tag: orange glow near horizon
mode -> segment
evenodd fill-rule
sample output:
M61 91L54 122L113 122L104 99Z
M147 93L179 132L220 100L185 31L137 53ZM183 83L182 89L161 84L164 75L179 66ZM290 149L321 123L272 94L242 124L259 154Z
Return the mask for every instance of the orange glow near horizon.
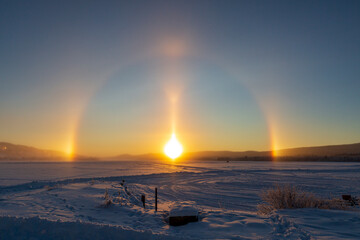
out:
M65 152L69 160L72 160L74 156L74 138L75 137L71 136L68 142L66 147Z
M279 148L279 142L277 138L277 135L275 129L275 124L270 124L269 119L268 120L268 126L270 138L271 149L270 149L273 160L277 157L277 152Z

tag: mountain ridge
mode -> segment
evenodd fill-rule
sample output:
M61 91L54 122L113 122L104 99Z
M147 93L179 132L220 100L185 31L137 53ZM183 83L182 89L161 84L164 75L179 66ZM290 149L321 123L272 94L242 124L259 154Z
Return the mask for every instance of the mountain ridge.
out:
M304 147L282 149L274 151L207 151L187 152L182 155L181 159L190 159L197 160L206 159L210 160L243 159L251 159L279 157L295 157L300 158L325 157L359 157L360 160L360 143L353 143L351 144L327 145L322 146ZM24 145L19 145L6 142L0 142L0 160L55 160L70 159L69 155L63 152L51 150L46 150ZM76 154L70 158L78 161L85 160L142 160L147 159L149 160L164 159L165 157L163 153L149 153L140 155L127 154L123 154L109 157L99 158L83 156Z
M0 160L27 160L46 161L69 160L69 159L77 161L85 160L90 159L96 159L94 158L90 158L85 156L77 155L77 154L70 156L64 152L59 151L42 149L30 146L10 143L8 142L0 142Z
M300 158L311 157L333 157L340 156L344 157L355 156L360 156L360 143L354 143L350 144L328 145L321 146L303 147L282 149L274 151L207 151L190 152L184 153L181 158L186 159L224 159L231 158L229 159L240 158L261 158L284 157L296 157ZM164 155L161 153L150 153L138 155L123 154L107 158L107 159L112 160L122 160L151 159L164 158Z

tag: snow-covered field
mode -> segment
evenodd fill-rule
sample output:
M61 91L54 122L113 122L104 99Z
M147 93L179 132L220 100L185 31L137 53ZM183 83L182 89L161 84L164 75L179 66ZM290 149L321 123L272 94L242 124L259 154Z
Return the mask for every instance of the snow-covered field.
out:
M256 207L261 201L259 193L278 184L293 184L324 198L331 197L341 197L341 193L360 196L360 163L300 163L254 162L197 162L177 164L170 164L146 162L102 162L80 163L8 163L2 162L0 168L0 239L360 239L360 212L356 209L349 211L310 209L282 210L273 213L269 216L258 215ZM200 210L200 221L177 227L169 226L165 219L171 206L179 204L194 206ZM154 187L158 188L159 207L158 212L154 212ZM103 207L106 188L113 203L108 207ZM140 200L141 195L146 195L146 209L142 207Z

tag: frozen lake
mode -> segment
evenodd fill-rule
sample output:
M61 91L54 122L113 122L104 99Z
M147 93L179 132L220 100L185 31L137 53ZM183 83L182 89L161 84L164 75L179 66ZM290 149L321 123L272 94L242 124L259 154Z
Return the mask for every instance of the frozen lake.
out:
M136 161L138 162L90 162L36 163L4 162L0 163L0 214L4 217L0 219L0 231L4 226L1 221L5 222L5 217L26 217L28 224L49 224L36 221L80 222L77 224L96 224L96 226L113 225L112 231L128 230L134 234L140 234L139 239L151 237L198 239L230 239L257 238L274 239L332 239L342 238L355 239L360 238L360 224L359 212L319 210L288 210L274 213L270 216L258 216L256 206L261 202L260 193L278 184L288 184L295 185L322 198L339 197L343 194L360 195L360 163L292 162L207 162L203 161L173 164L157 162ZM201 221L181 227L170 227L164 222L163 217L174 203L192 204L201 210ZM103 201L103 197L106 188L115 203L111 208L104 209L99 207ZM159 197L159 214L154 213L154 188L158 187ZM142 194L146 195L147 209L142 209L139 199ZM127 195L124 186L120 185L123 178L131 195ZM6 222L13 221L15 226L18 220L6 218ZM140 235L144 232L152 230L148 234ZM338 223L346 221L345 226Z
M33 181L39 181L50 180L54 181L59 180L77 178L120 176L143 175L159 173L186 172L204 172L214 170L233 170L256 171L262 172L267 171L275 175L292 172L304 173L306 171L320 174L333 173L335 178L337 174L341 175L344 171L350 180L352 172L357 172L360 168L360 163L331 162L249 162L241 161L237 162L199 161L183 163L169 163L146 161L119 161L115 162L0 162L0 186L7 186L20 184Z

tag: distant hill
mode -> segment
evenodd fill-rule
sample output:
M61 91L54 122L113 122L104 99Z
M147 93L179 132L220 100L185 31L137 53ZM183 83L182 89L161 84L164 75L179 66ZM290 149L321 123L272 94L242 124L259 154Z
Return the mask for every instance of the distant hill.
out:
M279 156L326 156L330 157L339 156L350 156L355 155L360 156L360 143L355 143L355 144L333 145L324 146L308 147L285 149L276 151L276 155Z
M183 154L182 153L181 159L192 159L196 160L201 159L214 159L222 158L257 157L271 157L271 152L246 151L242 152L228 151L201 151L199 152L187 152ZM134 155L128 154L123 154L115 156L105 158L105 160L145 160L143 159L152 160L168 158L162 153L149 153L147 154Z
M59 151L47 150L40 149L28 146L21 145L17 145L5 142L0 142L0 160L20 160L53 161L60 160L69 159L69 156L65 153ZM71 159L78 160L83 160L88 159L87 157L76 155Z
M276 156L286 160L300 160L305 158L310 161L336 160L338 159L347 161L348 160L352 161L353 160L360 161L360 143L354 143L356 144L333 145L326 146L306 147L276 150ZM0 142L0 160L17 160L50 161L69 159L68 155L62 152L50 150L45 150L23 145L17 145L5 142ZM188 160L271 160L272 156L272 151L244 151L240 152L232 151L202 151L200 152L187 152L182 155L181 159ZM163 153L150 153L148 154L136 155L124 154L112 157L102 158L102 160L157 160L166 158ZM75 155L72 159L76 161L87 161L98 160L97 158Z
M317 161L320 158L324 158L345 157L349 158L356 157L360 159L360 143L354 143L356 144L332 145L326 146L306 147L285 149L277 150L275 155L278 157L284 158L288 157L293 158L305 158L313 159ZM234 151L203 151L199 152L189 152L183 154L182 159L205 160L222 160L235 159L264 160L269 159L273 156L271 151L244 151L240 152ZM125 154L107 158L107 160L122 160L161 159L165 158L164 154L160 153L155 154L149 153L150 154L137 155L133 155Z

